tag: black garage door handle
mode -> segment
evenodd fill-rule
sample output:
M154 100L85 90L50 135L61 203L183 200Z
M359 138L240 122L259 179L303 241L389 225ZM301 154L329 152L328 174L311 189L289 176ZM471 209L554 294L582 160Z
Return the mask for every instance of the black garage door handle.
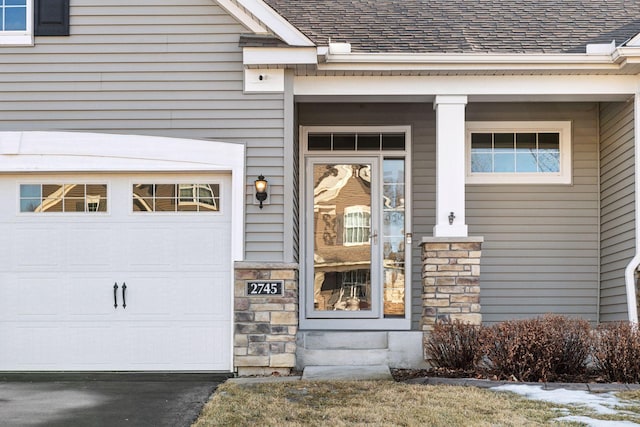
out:
M113 287L114 293L113 291L114 301L114 308L117 308L117 293L118 287L117 282L115 282Z
M125 308L126 308L126 289L127 287L125 282L123 282L122 289L122 296L123 302L122 307Z

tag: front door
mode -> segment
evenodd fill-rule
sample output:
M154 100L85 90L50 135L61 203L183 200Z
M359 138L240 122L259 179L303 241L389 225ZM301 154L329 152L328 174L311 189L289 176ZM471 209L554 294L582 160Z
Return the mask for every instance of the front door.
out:
M305 128L307 152L305 156L306 232L305 328L315 324L319 327L343 329L352 328L401 328L408 325L408 261L405 250L409 233L407 217L406 174L405 134L381 132L320 132ZM353 144L353 153L344 153L342 143ZM391 141L395 137L395 145L385 145L383 141ZM322 139L330 144L323 146ZM313 150L321 146L324 150Z

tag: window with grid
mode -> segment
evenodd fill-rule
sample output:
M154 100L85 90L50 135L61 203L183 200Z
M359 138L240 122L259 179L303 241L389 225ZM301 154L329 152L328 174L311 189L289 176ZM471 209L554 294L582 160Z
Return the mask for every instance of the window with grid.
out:
M25 213L52 213L107 212L107 184L67 183L63 184L41 183L36 184L20 184L20 212Z
M132 210L135 212L218 212L220 209L220 184L215 183L180 183L176 184L172 183L166 184L148 183L150 184L133 184L132 189Z
M571 155L570 122L468 122L467 127L467 183L571 183Z
M33 0L0 0L0 44L8 44L13 45L30 44L32 41L32 8Z

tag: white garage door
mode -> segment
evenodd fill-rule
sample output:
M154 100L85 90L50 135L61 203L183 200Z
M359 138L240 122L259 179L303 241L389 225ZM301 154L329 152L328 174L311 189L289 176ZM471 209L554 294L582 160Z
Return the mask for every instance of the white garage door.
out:
M230 176L223 174L121 174L9 175L0 177L0 237L0 370L146 370L229 371L231 367L231 278L230 241L231 229Z

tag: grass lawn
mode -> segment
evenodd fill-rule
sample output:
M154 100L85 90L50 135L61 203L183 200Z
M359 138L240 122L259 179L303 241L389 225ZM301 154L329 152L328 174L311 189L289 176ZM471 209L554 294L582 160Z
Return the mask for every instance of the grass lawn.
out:
M557 404L529 400L509 393L499 393L472 387L430 386L384 381L317 382L298 381L285 383L267 383L247 385L228 383L221 385L204 408L194 427L215 426L343 426L366 425L411 426L531 426L551 424L553 419L569 414L594 416L592 412L574 408L559 410ZM564 423L561 425L581 425L576 423Z

